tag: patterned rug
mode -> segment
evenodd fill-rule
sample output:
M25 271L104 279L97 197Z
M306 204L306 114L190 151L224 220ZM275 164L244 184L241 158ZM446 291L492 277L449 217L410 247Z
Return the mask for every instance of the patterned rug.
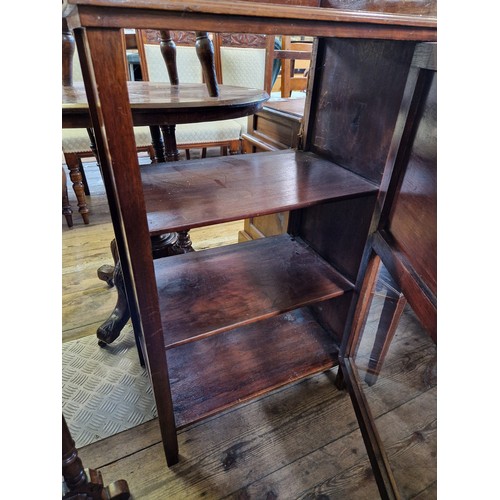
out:
M141 424L156 417L156 408L149 378L146 371L140 364L131 326L127 324L118 339L110 345L104 348L98 347L96 336L89 336L62 344L62 410L77 448L81 447Z

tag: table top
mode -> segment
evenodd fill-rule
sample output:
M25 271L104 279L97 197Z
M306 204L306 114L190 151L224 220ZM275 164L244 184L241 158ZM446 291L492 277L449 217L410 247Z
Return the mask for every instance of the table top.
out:
M171 85L167 83L147 82L135 82L131 81L127 83L134 125L167 125L227 119L250 115L260 110L269 96L264 90L224 85L219 85L219 97L210 97L205 84L191 84ZM77 82L72 86L62 86L62 115L64 128L77 128L90 126L90 121L87 99L83 82Z
M277 99L273 99L268 101L264 104L264 108L274 110L282 113L288 115L290 115L300 120L303 117L305 104L305 98L279 98Z

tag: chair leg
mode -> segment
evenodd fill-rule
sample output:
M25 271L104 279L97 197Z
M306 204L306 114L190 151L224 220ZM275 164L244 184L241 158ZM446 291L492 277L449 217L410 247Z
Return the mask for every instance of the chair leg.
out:
M151 163L156 163L156 160L155 151L153 147L154 146L149 146L147 150L149 157L151 161Z
M80 158L78 158L79 165L79 169L81 174L83 187L84 188L84 192L86 196L90 196L90 192L87 179L86 178L85 170L84 169L84 165Z
M235 141L231 141L229 147L229 154L232 155L239 154L241 153L242 141L240 140L233 140Z
M78 202L79 212L81 215L85 224L89 224L89 210L86 202L86 198L83 185L81 172L79 166L79 159L76 153L65 153L64 155L68 169L69 169L71 181L73 182L73 188Z
M67 187L67 180L65 171L63 166L62 168L62 212L66 219L67 224L68 228L73 226L72 211L69 201Z

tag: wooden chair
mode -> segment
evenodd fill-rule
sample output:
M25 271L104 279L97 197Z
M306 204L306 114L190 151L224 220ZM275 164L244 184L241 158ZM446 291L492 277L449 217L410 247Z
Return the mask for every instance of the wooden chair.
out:
M312 49L313 45L312 41L299 41L295 40L290 36L281 36L281 49L274 51L274 58L281 60L281 71L275 86L280 89L282 98L290 98L293 91L306 91L308 82L308 72L312 55Z
M80 214L85 224L89 224L89 211L86 200L86 195L90 195L81 158L95 157L98 161L92 129L76 129L62 129L62 150L77 199ZM62 43L62 86L69 86L78 81L83 81L83 78L72 32L67 27L66 20L63 18ZM137 152L147 152L153 162L155 159L149 127L134 127ZM68 227L72 227L72 216L70 221L71 208L67 199L63 197L63 214L65 215ZM123 62L126 63L125 53Z
M67 224L68 228L73 226L72 211L69 201L67 186L67 182L66 173L63 166L62 168L62 212L66 219Z
M215 33L214 38L215 62L218 79L222 84L251 88L264 89L270 96L272 84L272 72L274 56L274 36L270 35L238 33ZM248 117L236 118L240 125L242 134L247 133Z
M204 65L200 65L198 44L201 38L194 32L160 30L137 30L136 35L143 80L155 82L188 83L201 83L205 81L209 86L212 75L208 78L203 72ZM220 155L237 154L241 149L241 126L237 120L230 119L218 121L181 124L176 125L175 133L177 148L185 150L186 158L190 160L190 149L202 149L201 157L205 157L208 147L220 147ZM216 95L214 90L211 95Z

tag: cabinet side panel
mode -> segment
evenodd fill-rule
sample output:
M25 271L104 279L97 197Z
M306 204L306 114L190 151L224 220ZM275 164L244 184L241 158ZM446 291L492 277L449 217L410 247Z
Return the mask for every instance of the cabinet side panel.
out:
M429 91L422 105L421 118L418 123L414 139L410 148L403 178L392 205L387 227L399 248L404 254L416 272L433 293L437 295L437 172L437 138L436 129L437 125L436 78L433 74Z
M377 183L381 180L402 98L415 44L411 42L400 42L381 40L363 40L322 38L319 43L314 88L316 98L311 103L309 135L309 149Z

